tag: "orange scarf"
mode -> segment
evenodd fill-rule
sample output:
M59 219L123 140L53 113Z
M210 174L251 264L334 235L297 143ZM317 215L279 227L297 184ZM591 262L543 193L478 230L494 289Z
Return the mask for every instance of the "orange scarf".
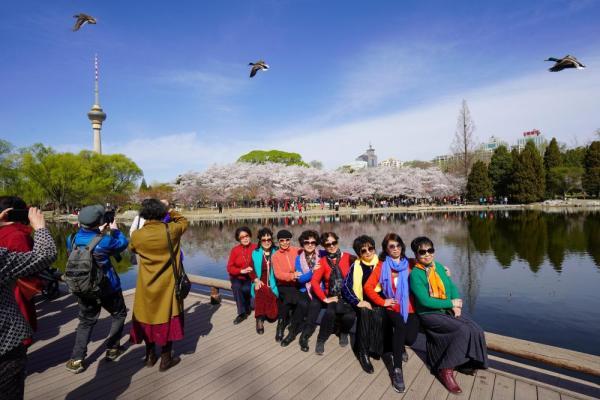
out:
M429 295L434 298L441 299L447 299L445 288L444 284L436 270L437 263L435 261L431 266L427 268L420 263L416 263L414 267L422 270L426 272L428 283ZM440 269L444 266L439 265Z

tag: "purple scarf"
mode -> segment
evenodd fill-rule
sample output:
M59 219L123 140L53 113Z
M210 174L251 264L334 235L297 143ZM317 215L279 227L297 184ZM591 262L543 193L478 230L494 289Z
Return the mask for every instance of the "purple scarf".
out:
M313 271L314 267L319 263L319 256L317 252L313 253L313 257L314 263L311 265L308 263L305 252L303 251L297 256L300 257L300 263L303 274ZM305 285L309 297L312 301L311 283L309 280Z
M400 312L405 322L407 322L409 311L408 313L409 303L409 294L408 279L409 273L408 269L409 263L406 257L403 258L397 263L388 255L382 265L380 281L385 297L389 299L394 298L400 306ZM392 272L393 271L398 273L398 281L395 293L393 289Z

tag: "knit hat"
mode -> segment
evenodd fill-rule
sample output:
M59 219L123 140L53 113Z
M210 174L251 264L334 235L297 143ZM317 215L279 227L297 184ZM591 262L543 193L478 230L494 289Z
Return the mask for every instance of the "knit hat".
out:
M291 239L293 235L292 234L290 231L283 229L285 230L280 230L277 234L277 239Z
M82 226L93 227L101 225L105 212L104 206L100 205L93 205L91 206L87 206L81 209L78 216L78 220Z

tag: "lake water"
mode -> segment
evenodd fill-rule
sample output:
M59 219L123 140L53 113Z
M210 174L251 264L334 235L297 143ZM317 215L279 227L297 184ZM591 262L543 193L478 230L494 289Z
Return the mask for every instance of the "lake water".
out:
M428 235L435 244L437 260L451 268L453 279L458 286L468 310L486 331L590 353L600 356L600 212L569 212L545 213L534 211L499 211L495 212L469 212L372 215L329 217L263 219L231 221L198 221L192 223L183 240L186 269L189 273L224 279L228 277L225 267L230 249L235 245L234 232L237 227L247 224L255 234L259 227L268 226L275 232L284 227L294 233L294 242L304 229L335 231L340 237L340 245L343 250L352 252L351 244L354 238L361 234L373 236L379 252L382 239L387 232L395 232L401 235L408 247L411 240L418 235ZM136 269L128 264L128 257L125 253L123 259L118 265L124 289L135 287ZM66 255L64 249L64 235L74 229L67 225L53 225L52 230L62 249L57 266L65 265Z

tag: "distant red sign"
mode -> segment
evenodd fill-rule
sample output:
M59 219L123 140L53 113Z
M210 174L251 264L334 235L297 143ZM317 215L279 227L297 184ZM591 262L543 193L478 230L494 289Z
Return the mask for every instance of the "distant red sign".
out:
M523 136L525 137L532 136L539 136L541 133L538 129L534 129L534 130L523 132Z

